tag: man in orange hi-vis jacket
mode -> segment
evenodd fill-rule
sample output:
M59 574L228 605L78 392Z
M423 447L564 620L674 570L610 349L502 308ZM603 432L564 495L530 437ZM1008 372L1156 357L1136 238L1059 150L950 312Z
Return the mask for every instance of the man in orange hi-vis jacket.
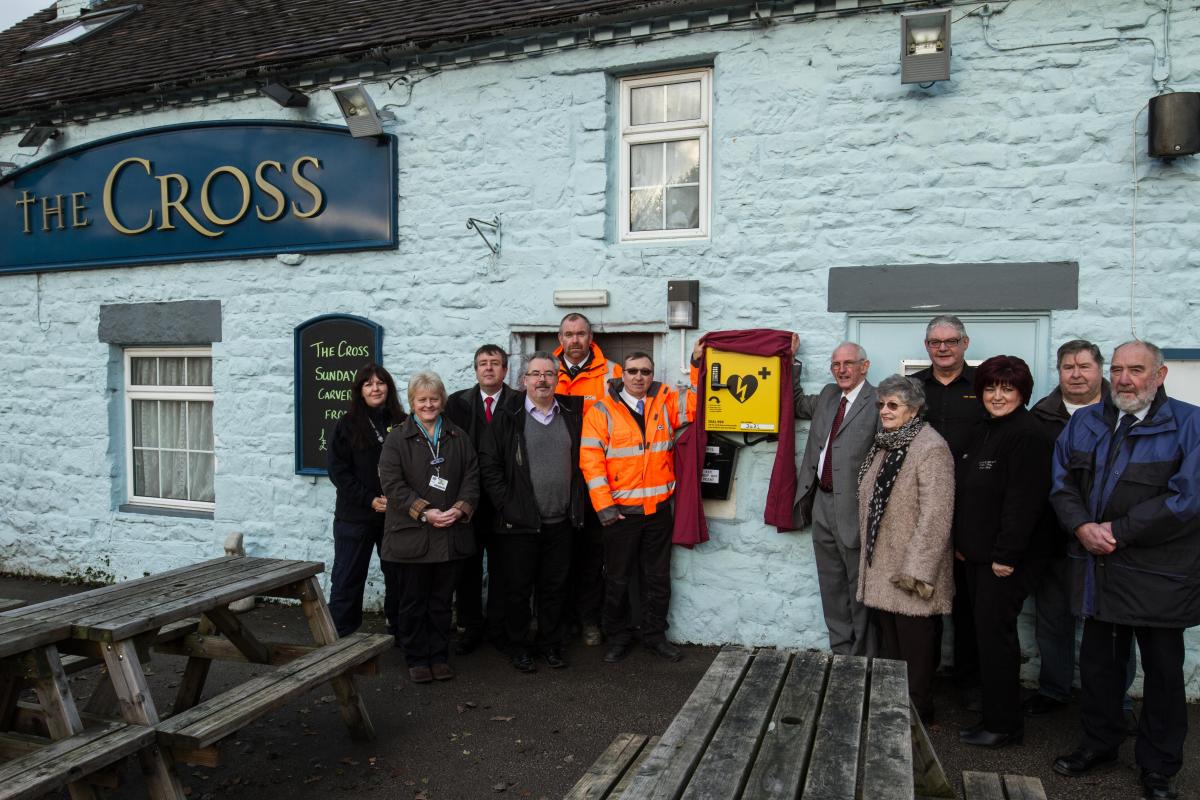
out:
M626 357L621 378L610 382L604 394L584 416L580 454L580 464L593 506L602 524L606 588L601 621L609 644L603 660L612 664L625 658L633 643L633 633L628 591L631 575L641 566L642 640L655 654L677 662L683 655L665 639L670 593L670 555L672 532L672 516L669 501L676 485L672 450L676 431L694 419L696 394L686 389L682 398L675 390L653 380L654 364L650 354L635 351Z

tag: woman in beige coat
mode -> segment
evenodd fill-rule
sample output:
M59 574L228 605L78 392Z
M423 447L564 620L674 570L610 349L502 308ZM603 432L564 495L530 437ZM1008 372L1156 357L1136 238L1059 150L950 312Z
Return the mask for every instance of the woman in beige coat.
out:
M871 610L879 633L880 657L907 661L910 698L918 714L927 723L933 718L932 681L937 662L939 615L950 613L954 594L951 532L955 495L953 458L943 438L919 417L925 398L921 385L900 375L892 375L877 386L881 427L859 473L860 568L857 598Z

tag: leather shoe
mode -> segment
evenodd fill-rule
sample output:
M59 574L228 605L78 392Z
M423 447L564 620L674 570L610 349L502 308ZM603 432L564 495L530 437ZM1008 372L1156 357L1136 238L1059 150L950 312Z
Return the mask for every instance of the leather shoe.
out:
M432 676L435 680L442 681L453 679L456 674L449 664L444 662L439 662L431 665Z
M1141 780L1144 791L1143 797L1147 800L1175 800L1178 796L1171 786L1170 777L1159 773L1143 769L1141 773Z
M561 649L557 647L546 648L543 656L548 666L554 669L560 669L567 666L567 662L563 656Z
M416 666L408 668L408 672L410 681L416 684L430 683L433 679L432 671L429 666Z
M535 673L537 669L532 657L527 651L522 650L514 653L511 658L511 663L514 668L523 673Z
M629 653L631 648L629 644L613 644L608 648L603 657L603 661L607 663L616 663L624 659Z
M1012 744L1021 744L1023 740L1023 731L1019 730L1011 733L997 733L988 731L981 727L979 729L960 732L959 741L965 744L980 747L997 748Z
M1034 717L1046 715L1054 712L1066 707L1067 703L1040 693L1037 693L1028 698L1023 704L1023 709L1026 716Z
M1058 757L1054 763L1053 768L1056 773L1070 777L1080 776L1096 768L1117 762L1117 751L1094 751L1083 749L1079 749L1071 753Z
M665 640L657 641L646 645L656 655L673 663L679 661L683 658L683 654L675 647Z

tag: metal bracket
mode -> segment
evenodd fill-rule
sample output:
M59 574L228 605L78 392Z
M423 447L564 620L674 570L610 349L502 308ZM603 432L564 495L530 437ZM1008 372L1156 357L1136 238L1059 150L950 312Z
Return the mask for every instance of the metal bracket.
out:
M499 216L495 216L491 221L483 220L471 217L467 219L466 226L468 229L473 230L482 238L489 250L493 256L499 256L500 252L501 232L501 224ZM480 226L484 226L490 228L494 231L496 240L494 245L489 239Z

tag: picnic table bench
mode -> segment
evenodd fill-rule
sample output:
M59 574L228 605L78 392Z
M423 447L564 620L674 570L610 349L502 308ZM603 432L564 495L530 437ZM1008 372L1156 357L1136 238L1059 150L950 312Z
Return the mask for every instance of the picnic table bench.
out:
M162 573L0 613L0 753L18 754L14 760L0 765L0 775L25 776L16 784L0 779L0 799L30 796L27 792L67 784L73 799L95 796L87 780L96 771L136 751L152 798L183 798L173 762L216 764L216 743L294 697L322 683L331 683L352 738L372 739L374 731L352 674L373 669L379 655L392 646L392 636L359 634L339 640L316 576L324 569L322 563L237 556L215 559ZM312 636L312 646L260 641L228 608L232 602L261 595L299 599ZM144 667L152 649L188 657L170 716L160 714L148 686ZM272 671L201 703L203 688L213 660L228 659L276 666ZM38 692L40 727L54 742L41 747L11 732L15 719L31 711L16 700L21 687L32 684ZM70 694L66 672L103 664L109 680L102 680L81 713ZM110 722L118 712L124 723L85 729L84 720Z
M818 798L825 800L914 800L916 789L914 775L921 776L922 794L954 797L942 773L939 787L926 780L922 763L914 773L913 725L921 725L910 710L904 662L844 656L812 651L798 652L725 648L720 652L672 723L656 742L631 734L621 734L567 796L571 800L619 797L623 800Z

